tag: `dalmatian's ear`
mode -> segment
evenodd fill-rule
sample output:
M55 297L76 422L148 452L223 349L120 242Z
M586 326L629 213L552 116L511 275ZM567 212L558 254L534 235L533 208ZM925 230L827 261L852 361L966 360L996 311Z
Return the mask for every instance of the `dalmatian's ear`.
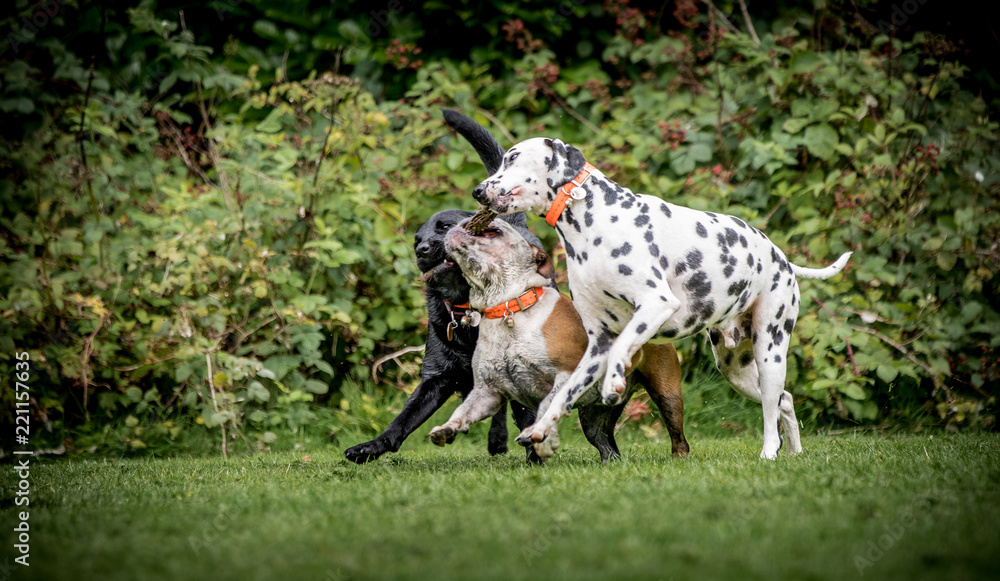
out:
M574 147L557 139L546 139L545 144L549 146L553 151L553 155L549 160L548 169L550 173L562 171L566 177L565 181L569 181L575 177L583 168L585 163L585 159L582 153Z
M535 255L536 271L541 275L550 280L554 279L556 275L555 268L551 259L547 253L537 246L532 245Z

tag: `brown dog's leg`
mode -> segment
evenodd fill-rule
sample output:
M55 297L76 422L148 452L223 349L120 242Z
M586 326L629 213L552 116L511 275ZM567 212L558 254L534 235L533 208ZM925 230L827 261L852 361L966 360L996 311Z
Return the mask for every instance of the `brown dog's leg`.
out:
M683 433L683 403L681 387L681 373L676 351L672 345L645 344L642 349L642 359L636 370L644 376L641 382L646 388L652 400L659 409L672 442L672 454L683 458L689 453L689 446Z

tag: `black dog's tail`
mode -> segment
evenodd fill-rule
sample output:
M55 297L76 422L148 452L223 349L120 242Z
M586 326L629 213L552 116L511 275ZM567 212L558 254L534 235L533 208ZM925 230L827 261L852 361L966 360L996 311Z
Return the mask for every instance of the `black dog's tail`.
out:
M470 118L453 110L443 109L443 115L446 123L464 137L474 148L480 157L490 176L499 169L505 151L488 131Z

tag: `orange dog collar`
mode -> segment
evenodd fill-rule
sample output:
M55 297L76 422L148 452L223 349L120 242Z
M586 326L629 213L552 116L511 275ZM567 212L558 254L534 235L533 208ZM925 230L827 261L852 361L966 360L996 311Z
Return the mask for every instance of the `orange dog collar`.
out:
M567 202L571 199L581 199L586 193L579 193L575 196L573 190L581 188L596 168L588 162L585 162L583 169L579 172L575 178L561 187L558 192L544 220L550 225L554 227L559 217L567 205Z

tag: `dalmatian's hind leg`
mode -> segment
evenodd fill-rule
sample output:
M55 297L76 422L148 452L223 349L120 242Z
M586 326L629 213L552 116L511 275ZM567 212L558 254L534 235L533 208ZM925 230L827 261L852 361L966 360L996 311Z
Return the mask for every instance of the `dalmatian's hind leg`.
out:
M752 342L749 338L739 343L733 349L725 346L721 332L711 328L709 335L717 365L720 371L737 392L755 402L762 403L759 373ZM795 454L802 452L798 422L795 415L792 394L784 390L779 394L777 406L780 411L780 431L778 431L779 425L774 425L774 430L778 432L778 444L776 450L785 447L786 453ZM784 445L787 438L787 448Z

